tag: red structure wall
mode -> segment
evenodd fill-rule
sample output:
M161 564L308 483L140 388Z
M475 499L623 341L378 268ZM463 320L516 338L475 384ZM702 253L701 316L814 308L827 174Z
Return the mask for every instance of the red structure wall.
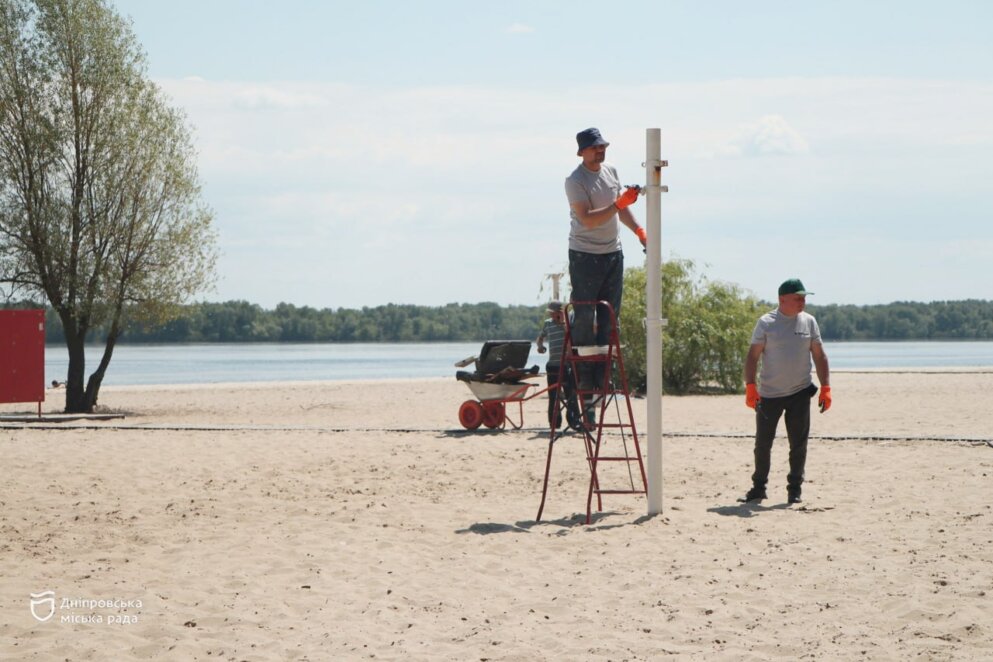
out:
M45 334L44 330L45 314L44 310L0 310L0 403L44 402L45 396Z

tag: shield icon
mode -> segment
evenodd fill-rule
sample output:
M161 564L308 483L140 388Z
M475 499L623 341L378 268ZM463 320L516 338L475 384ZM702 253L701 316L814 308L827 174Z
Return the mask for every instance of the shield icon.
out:
M38 593L31 593L30 609L34 618L40 622L44 622L50 619L55 613L55 595L54 591L49 590Z

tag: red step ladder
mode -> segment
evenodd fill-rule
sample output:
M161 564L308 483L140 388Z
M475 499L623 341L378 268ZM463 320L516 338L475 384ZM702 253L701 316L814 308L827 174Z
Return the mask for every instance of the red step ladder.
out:
M556 411L563 412L564 380L568 379L579 405L581 427L590 472L586 524L591 524L593 498L596 494L598 513L603 510L603 495L642 494L647 495L647 479L637 434L620 343L618 326L613 307L606 301L594 302L572 302L565 307L565 335L560 373L560 386L555 389ZM611 326L608 345L604 347L578 347L573 343L571 322L569 312L576 305L599 306L598 311L609 310ZM608 488L601 485L602 463L620 463L627 468L628 486L621 488ZM549 440L541 502L536 519L540 522L547 496L552 456L556 441L562 437L557 428L561 421L552 420L550 424ZM581 374L583 370L595 374L594 384L581 385ZM609 441L611 454L605 453ZM637 476L633 470L633 464L637 464ZM607 418L611 414L615 417L608 423Z

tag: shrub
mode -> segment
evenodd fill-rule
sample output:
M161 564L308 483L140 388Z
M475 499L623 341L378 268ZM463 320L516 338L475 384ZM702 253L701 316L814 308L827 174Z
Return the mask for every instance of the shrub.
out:
M759 302L736 285L710 281L694 276L694 263L689 260L675 259L664 263L662 269L661 301L662 317L668 321L663 330L663 386L666 391L675 393L704 392L736 393L742 391L742 370L752 330L762 308ZM625 363L630 389L643 393L647 385L646 336L644 321L646 314L646 272L643 267L626 269L624 294L620 323Z

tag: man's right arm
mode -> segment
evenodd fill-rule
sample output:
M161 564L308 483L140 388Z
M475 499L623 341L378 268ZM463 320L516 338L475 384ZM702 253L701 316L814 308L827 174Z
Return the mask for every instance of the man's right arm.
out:
M592 209L583 203L574 203L570 205L576 217L584 227L590 229L602 226L610 220L618 211L614 203L598 209Z
M751 344L746 358L744 370L744 377L746 386L745 391L746 395L745 402L749 408L755 409L761 398L758 392L756 383L758 363L764 348L764 344Z
M744 371L744 380L746 384L755 384L757 379L758 366L760 358L764 349L764 344L752 344L749 349L745 362Z

